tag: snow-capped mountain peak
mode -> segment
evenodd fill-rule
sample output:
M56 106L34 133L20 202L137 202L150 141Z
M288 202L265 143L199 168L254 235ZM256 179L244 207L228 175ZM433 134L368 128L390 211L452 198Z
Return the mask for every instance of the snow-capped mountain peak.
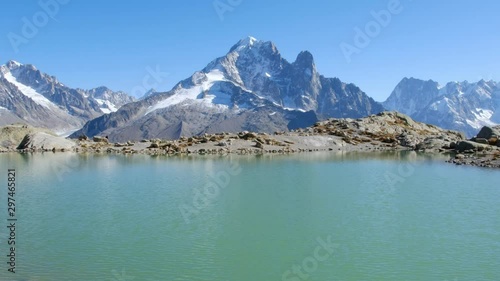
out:
M239 41L239 44L242 45L253 46L255 42L260 42L259 40L254 37L250 36L247 37Z
M303 112L320 110L322 114L336 116L329 106L321 105L317 102L323 88L322 83L327 83L326 89L331 87L330 83L341 83L337 89L359 91L359 88L348 88L337 79L330 81L322 81L317 71L312 53L306 51L300 52L292 64L282 57L274 43L267 41L261 41L251 36L238 41L225 56L216 59L207 65L203 70L196 72L189 78L176 85L164 99L148 107L145 115L176 105L196 102L201 105L217 108L236 109L254 106L264 101L269 102L286 110L295 110ZM322 101L335 102L341 97L331 99L325 97ZM328 90L322 95L331 95L336 90ZM246 95L245 99L238 98L235 94ZM355 110L355 106L349 107Z
M180 82L169 91L152 95L124 107L116 112L96 119L86 124L75 136L82 133L91 136L98 134L106 134L112 139L136 139L154 137L175 138L212 132L233 132L245 130L268 132L309 126L319 118L334 117L361 117L382 111L383 107L368 96L353 84L346 84L335 78L324 78L317 72L312 54L306 51L300 53L295 62L289 62L283 58L274 43L247 36L231 47L228 53L214 60L201 70L197 71L190 77Z
M22 64L14 60L11 60L7 62L6 66L11 69L11 68L18 67L22 66Z
M250 48L255 47L259 47L263 42L259 40L254 37L250 36L246 37L247 38L242 39L230 49L230 52L237 51L241 51L241 50Z

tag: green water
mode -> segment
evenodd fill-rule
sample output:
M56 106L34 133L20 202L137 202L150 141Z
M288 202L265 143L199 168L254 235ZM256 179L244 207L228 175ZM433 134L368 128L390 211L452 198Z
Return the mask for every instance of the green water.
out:
M0 155L0 224L4 225L0 231L0 280L150 280L264 281L273 280L384 280L461 281L500 280L500 171L456 166L444 163L445 158L433 158L407 154L389 154L354 154L310 154L270 157L208 157L90 156L70 154ZM16 200L16 274L7 272L7 182L6 173L8 168L15 168L17 185Z

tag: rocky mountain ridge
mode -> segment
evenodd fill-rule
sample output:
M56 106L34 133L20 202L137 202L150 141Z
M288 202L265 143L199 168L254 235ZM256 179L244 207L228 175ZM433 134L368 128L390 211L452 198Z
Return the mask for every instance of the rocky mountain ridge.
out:
M105 87L101 87L90 90L72 89L59 82L56 77L43 73L34 66L29 64L24 65L15 61L10 61L0 67L0 126L20 122L27 123L34 126L48 128L63 135L81 128L85 122L107 113L115 111L124 104L134 101L135 99L122 92L115 92Z

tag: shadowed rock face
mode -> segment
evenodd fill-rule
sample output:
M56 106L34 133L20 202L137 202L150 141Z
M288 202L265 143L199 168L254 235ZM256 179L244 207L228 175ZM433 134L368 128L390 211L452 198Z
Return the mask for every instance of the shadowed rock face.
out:
M76 137L83 134L89 136L100 135L108 135L111 140L121 141L130 139L137 140L144 138L160 137L171 139L219 131L234 132L245 130L261 132L287 131L291 129L310 126L320 119L335 117L350 117L357 118L382 111L383 107L368 96L353 84L346 84L336 78L324 78L317 71L312 54L306 51L299 54L295 62L291 63L283 58L273 43L260 41L253 38L247 38L234 45L226 55L215 60L189 78L177 84L171 91L163 93L154 93L137 102L123 106L119 111L90 121L79 131L71 136Z
M63 150L67 150L71 149L76 146L76 143L71 140L66 139L59 137L43 132L37 132L35 133L27 134L23 139L17 148L18 149L44 149Z
M481 131L477 134L476 138L479 138L489 140L492 138L500 138L500 126L491 127L487 126L486 126L481 129Z

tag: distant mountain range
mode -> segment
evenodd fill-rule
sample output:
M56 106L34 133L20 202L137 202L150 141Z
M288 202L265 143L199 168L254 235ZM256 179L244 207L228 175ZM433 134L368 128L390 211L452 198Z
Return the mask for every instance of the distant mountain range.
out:
M431 80L426 81L412 78L404 78L396 87L390 96L383 104L386 109L397 111L411 116L414 120L436 125L447 129L451 129L465 132L469 137L473 136L484 126L492 126L500 123L500 85L496 82L482 80L476 83L462 82L451 82L442 87L436 82Z
M86 122L102 115L116 111L123 105L135 101L134 98L122 92L115 92L105 87L101 87L89 90L75 89L70 88L61 83L54 77L41 72L32 65L24 65L14 61L10 61L4 65L0 65L0 125L4 125L19 122L24 122L34 126L49 128L62 135L70 133L82 127Z
M465 132L469 136L475 135L482 126L500 124L500 92L498 83L491 81L480 81L476 83L452 82L443 87L431 80L427 81L405 77L396 87L388 99L382 103L376 102L355 85L345 83L336 78L326 78L318 73L311 53L303 50L292 63L283 58L274 44L248 37L235 44L225 56L215 59L204 68L176 85L169 92L158 92L152 89L137 100L123 92L116 92L104 87L87 90L69 88L61 83L54 77L41 72L31 65L10 61L0 67L0 125L22 122L35 126L49 128L62 135L73 133L72 137L85 136L106 135L113 141L159 138L175 139L180 137L219 132L256 131L269 133L310 126L319 120L330 118L357 118L378 113L387 109L401 112L418 121Z

